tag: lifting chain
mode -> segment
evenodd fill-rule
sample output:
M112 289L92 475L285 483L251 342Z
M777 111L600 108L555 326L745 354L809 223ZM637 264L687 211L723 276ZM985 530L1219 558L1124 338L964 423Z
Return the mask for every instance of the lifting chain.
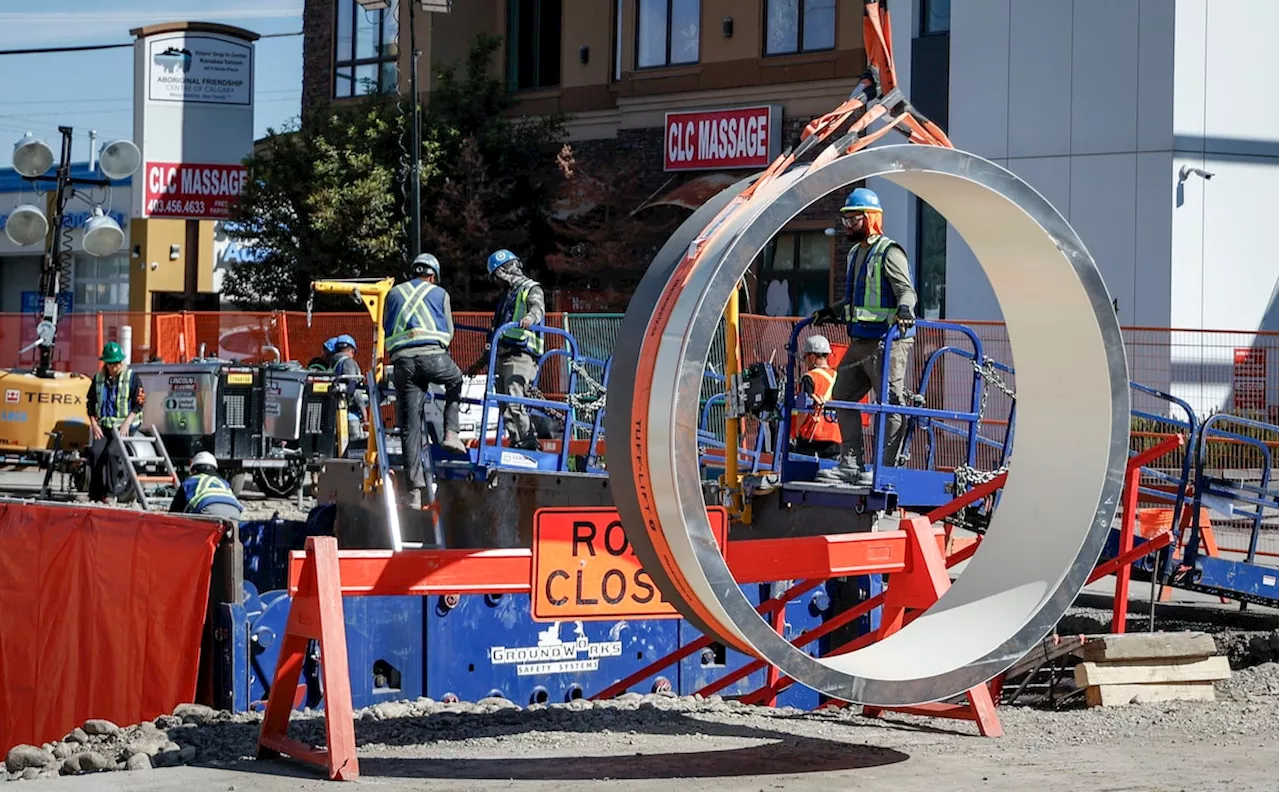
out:
M309 330L312 326L312 321L315 298L315 292L311 290L306 305L306 325Z
M577 374L586 385L587 391L581 394L573 393L568 394L567 400L574 410L587 415L604 409L606 405L607 393L605 386L595 380L577 360L569 357L568 362L572 371Z
M994 360L985 356L980 364L976 359L971 362L975 372L984 382L977 419L977 425L980 430L987 406L990 387L994 387L1012 400L1016 398L1016 393L1002 378ZM984 471L964 465L957 466L954 471L955 479L954 493L957 497L967 491L970 487L984 484L1007 472L1009 466L1006 464L993 471Z

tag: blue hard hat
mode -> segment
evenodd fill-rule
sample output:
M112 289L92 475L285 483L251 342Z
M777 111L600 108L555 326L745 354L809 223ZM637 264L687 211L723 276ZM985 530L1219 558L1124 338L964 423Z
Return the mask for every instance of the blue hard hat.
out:
M441 265L438 259L434 255L427 253L423 253L416 257L412 263L411 270L414 274L424 273L428 271L433 271L438 278L441 274Z
M325 352L332 354L335 352L338 340L338 337L332 337L323 342L323 348Z
M847 198L840 211L845 212L862 211L882 211L880 200L875 192L866 188L856 188Z
M351 336L347 334L343 334L335 338L335 347L342 345L348 345L356 350L357 346L355 339Z
M511 262L519 262L518 256L506 249L501 249L494 252L488 257L487 264L488 273L491 275L501 267Z

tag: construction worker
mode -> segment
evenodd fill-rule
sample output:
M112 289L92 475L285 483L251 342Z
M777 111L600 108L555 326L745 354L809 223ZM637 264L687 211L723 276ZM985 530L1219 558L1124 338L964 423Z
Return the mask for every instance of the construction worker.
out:
M217 460L210 452L202 451L195 455L190 464L189 475L183 482L172 502L169 511L175 513L201 514L238 520L243 512L243 507L226 481L217 475Z
M331 337L325 341L322 347L322 354L312 358L308 364L308 369L315 371L330 371L332 368L331 362L334 354L338 337Z
M902 404L906 366L914 341L916 294L912 285L908 259L901 245L882 234L883 212L878 195L868 188L857 188L848 196L839 213L848 238L853 244L846 261L846 284L844 300L813 313L815 324L844 323L852 341L840 364L832 394L836 401L856 402L872 391L879 398L885 338L895 322L901 334L889 351L887 399L890 405ZM850 409L837 410L841 439L839 466L818 473L818 479L829 483L870 486L873 475L864 467L864 446L860 412ZM885 465L899 466L906 422L900 413L886 416L886 437L881 438Z
M333 338L334 349L331 359L333 373L340 377L339 386L347 395L348 440L360 440L365 438L363 427L364 410L368 403L368 395L363 385L363 372L354 357L357 351L356 343L353 337L348 334L343 334Z
M510 250L502 249L494 252L488 257L487 268L490 276L506 286L506 290L495 311L493 332L506 323L518 324L493 340L497 347L496 393L525 399L538 373L538 362L544 349L541 334L530 329L534 325L541 325L545 319L545 299L541 285L525 274L520 260ZM540 447L528 410L521 404L507 402L501 406L510 446L533 451Z
M100 358L103 365L92 381L86 399L86 408L91 430L89 493L90 500L104 502L111 489L108 477L110 430L115 429L125 435L131 434L138 426L145 403L145 393L140 380L124 362L124 352L116 341L105 343Z
M393 380L397 396L397 423L403 430L402 445L408 482L407 506L421 508L423 491L426 485L422 460L424 395L431 385L438 384L445 387L444 434L441 447L454 454L466 455L466 448L459 437L459 419L461 395L464 375L448 352L455 331L449 295L437 282L440 278L441 264L435 256L422 253L411 264L411 280L397 285L388 293L384 315L385 348L393 366Z
M835 458L839 455L840 430L832 413L824 409L825 403L831 400L837 372L828 365L831 348L828 338L819 334L813 334L804 341L803 358L806 369L800 380L800 389L808 398L807 407L812 411L807 414L793 413L791 432L793 448L797 453L825 458Z

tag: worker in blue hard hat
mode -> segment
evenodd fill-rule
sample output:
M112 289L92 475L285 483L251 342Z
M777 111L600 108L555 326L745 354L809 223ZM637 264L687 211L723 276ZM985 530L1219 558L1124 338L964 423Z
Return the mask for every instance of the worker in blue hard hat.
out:
M397 396L397 422L402 430L402 445L408 484L405 503L413 508L421 508L426 482L422 459L423 437L423 407L426 391L435 384L445 387L444 434L440 447L454 454L467 454L459 434L460 404L464 375L448 352L455 332L449 294L440 284L441 264L433 254L423 254L415 258L410 267L411 279L396 286L388 293L383 320L386 351L393 366L393 380Z
M334 374L338 376L338 385L347 396L348 440L360 440L366 437L363 427L364 410L368 403L368 395L363 382L363 373L359 364L355 359L357 348L355 339L348 334L343 334L331 339L334 348L331 357L331 368Z
M856 402L870 392L880 395L884 342L891 327L897 325L900 335L888 349L889 362L887 396L888 404L903 404L907 360L914 343L916 293L912 284L908 258L902 246L883 234L883 212L878 194L868 188L857 188L848 196L840 211L842 225L852 245L847 257L844 299L813 314L815 324L844 323L852 341L838 368L832 396L835 401ZM861 415L857 410L841 409L837 411L842 436L839 466L819 473L819 479L830 483L869 486L873 476L865 467ZM902 414L889 414L886 418L886 437L881 439L885 464L896 467L906 461L901 455L906 426Z
M543 351L543 336L530 328L545 321L545 298L541 284L526 275L521 260L509 250L501 249L492 253L487 259L487 269L490 276L505 285L505 291L495 310L492 329L495 334L498 328L509 323L517 324L492 340L497 347L496 393L526 399L538 373L538 363ZM504 402L502 411L510 446L535 451L539 446L532 420L526 407L520 403Z
M216 458L208 451L201 451L194 456L190 464L190 475L185 479L171 503L169 511L175 513L200 514L238 520L243 512L243 506L228 483L218 475Z
M322 354L314 357L308 362L308 369L318 371L330 371L332 358L335 351L337 341L337 337L331 337L324 342L322 346Z

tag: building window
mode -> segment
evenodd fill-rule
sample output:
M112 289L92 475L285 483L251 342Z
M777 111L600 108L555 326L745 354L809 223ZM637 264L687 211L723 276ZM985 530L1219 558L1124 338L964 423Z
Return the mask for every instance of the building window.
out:
M917 315L922 318L937 320L944 318L946 274L947 222L935 209L925 202L917 199L917 255L915 281L918 298Z
M758 262L756 312L771 316L806 316L827 305L829 301L833 240L821 230L779 233L765 248Z
M129 284L128 255L122 254L113 256L101 257L78 255L74 257L73 280L73 311L78 312L128 312L129 296Z
M637 49L636 63L638 68L646 68L695 63L699 61L700 31L700 0L638 0Z
M835 49L835 0L765 0L765 55L777 55Z
M950 0L921 0L921 24L920 35L924 36L945 33L950 31L951 5Z
M560 84L561 48L561 0L508 0L507 66L509 88L514 91L552 87Z
M374 11L364 11L355 0L336 0L334 64L334 97L339 99L375 93L395 93L398 89L398 2L392 2L390 8Z

